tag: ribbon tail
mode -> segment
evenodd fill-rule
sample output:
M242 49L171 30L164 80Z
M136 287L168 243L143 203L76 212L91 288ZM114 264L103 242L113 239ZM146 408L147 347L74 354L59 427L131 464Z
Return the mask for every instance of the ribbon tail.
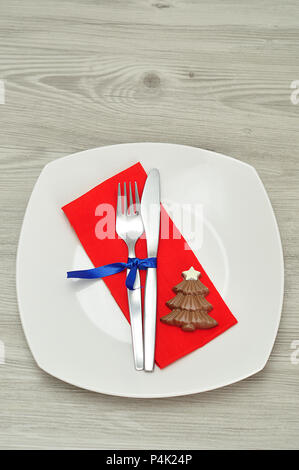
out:
M67 272L67 278L79 278L92 279L101 278L115 274L116 274L122 271L127 267L126 263L113 263L111 264L110 264L99 267L86 270L71 271Z

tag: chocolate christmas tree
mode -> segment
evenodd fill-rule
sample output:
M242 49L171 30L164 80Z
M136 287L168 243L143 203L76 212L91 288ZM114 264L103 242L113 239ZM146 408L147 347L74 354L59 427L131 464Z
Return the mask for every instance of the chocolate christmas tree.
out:
M197 329L206 329L214 327L218 324L208 313L213 309L212 305L204 298L209 294L209 290L199 279L200 273L192 267L189 270L182 273L184 280L174 287L173 290L177 295L165 304L173 311L160 319L162 322L171 325L181 327L183 331L193 332Z

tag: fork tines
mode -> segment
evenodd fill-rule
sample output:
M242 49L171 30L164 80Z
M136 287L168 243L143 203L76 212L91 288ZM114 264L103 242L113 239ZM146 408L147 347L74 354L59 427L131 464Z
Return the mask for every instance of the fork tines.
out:
M140 210L140 202L138 190L137 182L135 182L135 204L134 202L131 182L129 182L129 206L128 206L126 182L124 182L124 190L122 195L121 187L121 183L118 184L118 188L117 209L117 215L136 215Z

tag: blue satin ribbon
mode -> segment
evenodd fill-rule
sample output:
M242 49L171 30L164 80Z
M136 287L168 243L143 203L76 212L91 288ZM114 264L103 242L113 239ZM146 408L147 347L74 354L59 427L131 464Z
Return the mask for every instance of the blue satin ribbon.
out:
M128 262L126 263L119 262L106 265L99 267L86 270L73 271L67 272L67 278L81 278L90 279L101 278L109 276L121 272L126 269L130 269L126 279L126 287L130 290L134 290L134 285L137 273L137 269L144 270L157 267L157 260L156 256L151 258L140 259L138 258L128 258Z

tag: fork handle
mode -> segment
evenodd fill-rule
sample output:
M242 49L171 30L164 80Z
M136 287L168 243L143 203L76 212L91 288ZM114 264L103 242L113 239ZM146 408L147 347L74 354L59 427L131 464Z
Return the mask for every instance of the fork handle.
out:
M157 298L157 275L156 268L152 268L147 270L146 284L145 287L144 310L144 353L145 361L144 365L145 371L151 372L154 368L155 351L156 329Z
M144 366L143 336L142 319L142 309L141 294L141 290L142 289L138 288L134 290L127 290L128 294L128 299L130 315L130 319L132 339L134 360L136 370L143 370ZM139 270L137 270L134 286L140 287L140 281Z

